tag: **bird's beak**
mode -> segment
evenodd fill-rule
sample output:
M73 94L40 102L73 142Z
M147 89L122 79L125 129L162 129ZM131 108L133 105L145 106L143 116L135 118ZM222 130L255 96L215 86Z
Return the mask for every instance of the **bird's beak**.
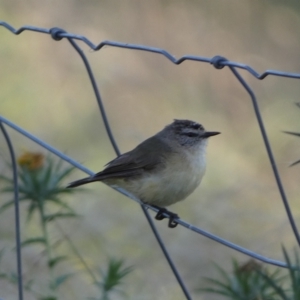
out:
M201 136L205 138L206 138L220 134L220 132L216 132L212 131L213 132L206 132Z

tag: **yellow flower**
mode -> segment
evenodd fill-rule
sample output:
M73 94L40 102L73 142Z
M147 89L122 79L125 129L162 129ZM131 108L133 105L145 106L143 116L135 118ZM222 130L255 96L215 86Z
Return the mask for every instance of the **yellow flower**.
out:
M44 162L44 155L41 153L35 152L37 153L31 152L24 152L18 159L18 164L23 167L25 167L30 170L36 170L42 167Z

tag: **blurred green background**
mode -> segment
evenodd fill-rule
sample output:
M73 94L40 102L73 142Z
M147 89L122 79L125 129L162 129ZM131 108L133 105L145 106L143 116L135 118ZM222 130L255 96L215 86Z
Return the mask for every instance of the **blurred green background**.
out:
M92 65L114 135L122 152L129 150L176 118L186 118L200 122L209 130L221 131L222 135L209 140L207 172L200 187L184 202L175 205L170 208L188 222L252 250L275 259L282 259L281 243L289 249L296 244L279 195L254 114L249 96L228 69L217 70L208 64L187 61L177 67L160 55L107 47L96 53L79 42ZM96 44L106 39L146 45L166 49L177 57L188 54L210 57L221 54L230 60L248 64L260 73L268 68L299 73L300 39L300 5L298 1L253 0L169 1L158 0L148 1L129 0L93 1L58 0L48 1L0 1L0 19L17 28L25 24L46 28L60 27L69 32L86 36ZM0 50L1 72L0 111L3 116L74 158L95 172L101 170L104 164L115 156L106 134L86 72L78 56L66 40L56 42L48 35L25 31L17 37L1 26L0 31L1 46ZM136 270L126 278L128 299L183 299L182 294L160 250L138 205L102 184L94 184L89 187L90 193L79 193L68 202L84 217L78 220L70 220L62 223L65 230L92 266L105 264L108 256L124 257ZM260 82L245 72L240 72L255 91L278 166L294 215L299 226L299 188L300 166L289 168L290 164L300 158L300 139L283 134L283 130L300 131L300 109L294 105L299 101L299 80L269 76ZM184 280L191 291L199 287L203 276L216 276L213 261L230 268L232 255L243 262L247 257L180 227L170 231L165 220L156 224ZM94 294L94 288L88 277L82 273L61 288L62 299L83 299ZM14 219L12 209L0 217L0 248L14 246ZM35 273L42 279L43 268L35 264L39 250L28 247L23 254L25 275ZM10 130L18 155L24 150L41 151L39 147ZM16 299L16 288L0 281L0 296L5 299ZM9 159L7 148L1 136L0 149L1 153L0 172L6 170L4 159ZM7 270L15 269L15 259L13 251L1 266ZM221 299L210 295L194 294L196 299ZM38 230L33 225L23 233L24 238ZM73 270L81 272L83 267L74 259ZM69 181L85 175L77 170ZM53 228L52 241L59 239L59 233ZM61 245L59 251L69 251L67 246Z

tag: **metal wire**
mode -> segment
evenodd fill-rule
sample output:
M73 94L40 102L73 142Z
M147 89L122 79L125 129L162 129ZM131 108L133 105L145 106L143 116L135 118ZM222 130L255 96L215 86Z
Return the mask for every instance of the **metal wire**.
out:
M230 69L240 82L249 94L251 98L256 116L261 132L265 145L270 162L280 194L287 214L293 231L299 246L300 244L300 238L298 230L296 225L285 193L275 161L270 144L268 140L267 134L265 130L263 122L258 105L256 98L253 92L249 86L238 72L231 66Z
M188 229L219 243L244 254L252 257L263 262L277 266L287 268L288 266L283 262L268 258L230 242L206 231L195 226L181 219L176 219L177 223L182 226ZM67 162L91 176L95 174L94 173L76 161L60 151L38 138L26 131L10 121L0 115L0 122L2 122L31 140L49 151ZM137 202L141 203L140 201L124 190L115 188L119 192ZM144 205L143 206L155 212L159 210L151 206ZM170 218L166 214L165 217Z
M297 227L292 214L279 174L269 141L264 126L256 98L254 92L239 73L236 69L242 69L247 71L256 78L261 80L270 75L300 79L300 74L285 72L274 70L267 70L260 74L251 67L245 64L229 61L225 58L220 56L215 56L210 58L192 55L185 55L177 59L167 51L163 49L134 44L130 44L112 41L104 41L98 44L94 44L84 36L68 33L64 30L59 28L54 28L48 29L31 26L26 26L16 29L7 23L0 21L0 25L17 35L25 31L32 31L51 35L54 40L59 41L65 38L70 42L83 61L93 88L107 133L111 143L117 155L121 155L111 131L104 107L92 70L86 57L81 49L74 40L80 40L93 50L97 51L107 46L137 50L150 52L162 55L175 64L178 65L187 60L208 63L212 64L217 69L221 69L227 66L245 89L250 96L262 136L280 194L290 223L297 242L300 246L300 238ZM3 117L0 116L0 125L10 150L13 162L15 162L12 146L10 142L9 137L1 122L6 124L61 158L90 175L94 173L69 157ZM195 232L242 253L267 263L282 267L288 267L285 263L268 258L246 249L205 231L178 218L177 223ZM157 211L155 208L142 204L140 200L129 194L125 190L116 189L121 193L136 201L141 204L142 209L157 240L184 294L187 299L192 299L171 258L168 253L162 240L158 233L154 224L147 211L149 209ZM19 286L22 286L20 232L17 233L19 225L16 224L17 246L19 253L18 264ZM16 214L19 214L19 210L18 205L15 205ZM15 181L15 198L17 191L17 181Z
M108 136L117 156L121 154L116 142L113 136L107 117L103 103L101 98L100 93L95 80L92 70L88 61L82 50L81 51L80 47L76 44L77 43L70 38L68 40L75 49L82 59L83 61L90 79L96 98L100 111L103 120ZM155 237L168 263L186 298L186 299L190 300L192 299L182 279L165 246L163 241L158 232L154 223L145 207L141 203L141 208ZM57 30L51 30L52 36L55 40L58 32L60 31L56 29Z
M14 194L15 222L15 226L16 238L15 236L16 244L16 252L17 268L18 288L18 292L19 300L23 300L23 288L22 269L21 246L21 238L20 221L19 204L18 181L18 176L16 159L12 143L11 142L10 138L6 130L1 121L0 122L0 128L5 139L8 147L11 158L12 164L14 188Z

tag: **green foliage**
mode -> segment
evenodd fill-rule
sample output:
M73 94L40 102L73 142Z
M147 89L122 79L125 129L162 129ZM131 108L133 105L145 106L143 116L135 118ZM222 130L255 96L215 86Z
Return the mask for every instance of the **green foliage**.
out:
M63 261L67 259L67 256L57 256L59 257L52 258L52 259L48 261L48 264L49 268L54 268L56 265L62 261Z
M21 243L22 247L29 245L36 244L41 244L46 245L46 239L43 237L37 237L33 238L30 238L26 240L25 240Z
M60 199L61 195L75 192L60 186L62 181L74 170L74 166L65 168L61 160L54 161L49 155L46 159L43 154L39 153L26 152L18 158L18 176L19 180L18 184L19 200L28 203L27 216L27 221L31 221L33 213L37 212L39 216L41 232L40 236L36 237L31 237L21 242L21 247L29 246L40 245L44 248L47 258L47 264L50 278L49 282L48 291L49 295L46 297L37 297L40 299L57 299L56 290L73 274L66 274L55 276L53 268L59 263L65 260L65 256L52 257L52 248L50 238L48 232L48 223L54 220L73 217L78 217L72 208L67 205L64 201ZM15 189L13 180L1 174L0 179L6 186L0 190L1 192L10 193ZM0 206L0 213L2 213L8 208L14 204L14 200L10 200ZM48 206L54 204L59 210L48 213L50 209ZM33 291L31 286L35 280L31 280L30 284L26 283L27 289ZM12 277L5 277L13 282Z
M208 288L204 288L198 290L222 295L229 299L244 300L277 299L273 298L274 294L275 294L273 290L260 274L257 270L262 270L262 266L251 260L244 265L240 266L234 259L232 262L233 271L231 276L223 269L216 265L216 267L222 279L220 280L209 278L205 278L207 283L214 287ZM279 274L279 270L276 270L275 272L269 275L272 279L276 280L280 280Z
M55 279L51 284L50 287L52 290L55 290L62 284L72 276L74 275L71 273L67 273L69 274L64 274L57 277Z
M20 159L18 174L19 176L19 184L18 189L21 202L26 201L30 204L28 206L27 221L31 220L33 213L38 210L44 210L45 205L49 203L55 204L58 208L63 209L66 213L54 214L50 216L44 216L46 221L53 220L54 218L69 217L73 217L77 216L71 207L59 198L62 194L70 194L74 192L70 189L60 187L61 181L69 175L74 169L74 167L63 168L61 159L56 162L50 157L47 157L40 165L32 167L28 167L28 164L22 163L22 155ZM0 190L2 192L14 192L13 180L1 174L0 179L6 183L6 186ZM0 213L1 213L14 204L14 200L10 200L0 206ZM32 160L38 155L32 152ZM29 153L27 153L23 155L29 156Z
M205 278L206 282L211 285L211 287L198 289L199 292L207 292L221 295L228 299L243 300L300 300L300 261L298 252L294 251L294 258L295 262L293 263L285 248L283 246L283 252L286 263L288 267L287 272L282 269L276 268L275 272L271 272L266 268L252 260L241 266L233 259L233 271L231 275L218 266L216 266L222 279Z
M42 154L26 152L18 160L19 167L18 172L19 184L18 188L19 194L19 202L27 202L27 221L33 221L32 217L34 213L38 215L39 221L40 234L34 237L30 237L22 241L21 247L35 246L39 246L43 248L43 252L46 256L47 267L49 276L47 289L40 289L41 284L39 281L37 284L42 293L35 290L34 285L38 278L28 279L24 280L24 289L30 292L39 300L58 300L58 289L75 274L74 273L56 274L55 270L56 266L68 259L68 255L54 255L55 246L51 242L51 238L49 235L49 228L55 220L78 217L78 215L65 201L61 199L61 195L70 194L83 189L67 189L61 186L62 181L75 169L71 167L64 168L61 160L55 161L50 157L45 158ZM101 291L101 300L109 300L111 292L118 291L117 288L122 282L124 277L131 272L132 268L128 267L124 267L124 260L110 259L107 268L105 272L101 271L101 281L97 281L97 277L90 269L68 236L65 235L63 241L68 242L75 254L82 263ZM4 187L0 191L3 193L13 193L15 188L13 180L4 175L0 175L0 181L4 183ZM18 278L15 273L6 273L0 271L0 279L4 279L13 284L17 284ZM13 199L6 202L0 206L0 214L5 212L8 208L14 205ZM0 252L0 263L4 252L2 249ZM59 225L55 223L59 230Z
M110 258L108 264L106 271L100 269L99 272L101 276L102 280L100 281L95 282L96 286L100 289L101 294L101 298L90 298L88 299L95 300L110 300L110 294L115 291L120 292L122 292L116 288L124 282L122 282L125 276L132 272L133 268L131 267L124 267L124 260L121 259L117 260L119 259Z

